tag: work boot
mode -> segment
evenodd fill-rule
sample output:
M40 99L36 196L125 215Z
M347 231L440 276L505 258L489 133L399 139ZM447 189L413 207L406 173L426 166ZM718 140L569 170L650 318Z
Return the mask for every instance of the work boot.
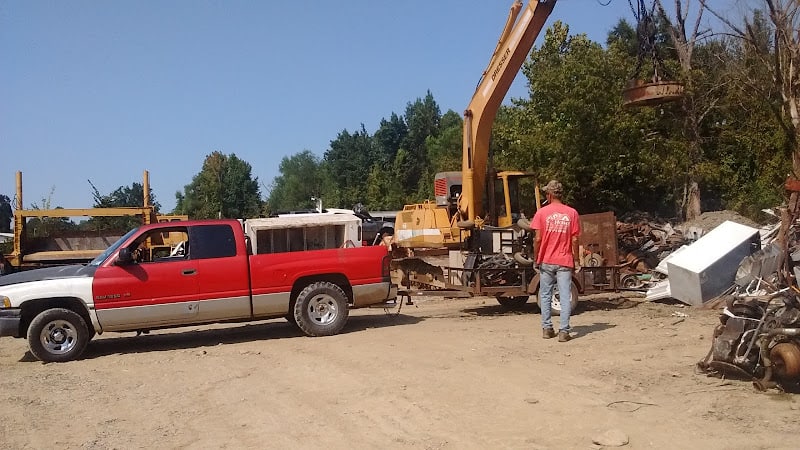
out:
M564 330L560 330L558 334L558 342L565 342L570 341L571 337L568 331Z
M556 335L556 333L553 328L544 328L543 331L543 338L546 339L554 338Z

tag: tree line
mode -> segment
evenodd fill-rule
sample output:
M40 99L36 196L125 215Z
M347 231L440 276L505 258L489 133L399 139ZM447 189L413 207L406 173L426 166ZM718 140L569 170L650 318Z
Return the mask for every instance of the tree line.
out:
M781 24L773 10L759 11L742 19L743 25L728 24L736 33L698 39L685 29L686 16L671 17L660 7L654 34L665 68L687 87L680 101L645 107L625 108L620 94L640 62L638 30L621 19L602 44L571 32L567 24L556 22L546 29L543 44L532 51L521 70L528 83L528 95L501 107L495 122L490 150L494 168L535 172L542 183L555 177L565 183L566 199L582 213L640 211L668 218L684 218L691 213L693 197L699 210L733 209L756 220L761 209L778 205L785 200L783 184L799 152L789 93L799 84L796 78L776 80L776 74L800 52L780 34ZM451 109L443 113L430 91L408 103L403 113L382 118L373 133L362 124L353 131L341 130L321 156L307 149L283 158L265 196L249 164L235 155L216 151L206 156L200 171L177 195L174 213L199 218L264 216L278 211L314 208L312 198L321 198L327 207L351 208L360 202L370 210L394 210L432 198L434 173L461 169L463 118ZM136 183L105 195L94 192L95 206L136 206L130 192L142 187Z

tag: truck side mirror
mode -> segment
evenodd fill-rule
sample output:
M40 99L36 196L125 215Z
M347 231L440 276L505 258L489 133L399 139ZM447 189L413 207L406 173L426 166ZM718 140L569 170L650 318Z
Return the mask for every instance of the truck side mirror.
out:
M133 257L130 248L124 247L119 250L118 256L115 262L115 265L128 265L133 263Z

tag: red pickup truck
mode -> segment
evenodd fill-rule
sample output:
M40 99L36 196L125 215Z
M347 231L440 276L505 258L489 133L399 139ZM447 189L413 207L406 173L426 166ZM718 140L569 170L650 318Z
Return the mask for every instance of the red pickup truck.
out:
M345 326L350 309L385 303L396 299L397 287L390 282L390 256L384 246L350 248L350 241L341 244L329 236L323 249L312 250L299 246L264 245L262 252L254 251L241 222L236 220L209 220L151 224L132 230L87 265L53 267L0 276L0 336L27 337L31 353L42 361L61 362L78 358L95 333L137 331L223 321L247 321L284 317L309 336L335 335ZM305 235L303 230L285 230L258 239L274 241Z

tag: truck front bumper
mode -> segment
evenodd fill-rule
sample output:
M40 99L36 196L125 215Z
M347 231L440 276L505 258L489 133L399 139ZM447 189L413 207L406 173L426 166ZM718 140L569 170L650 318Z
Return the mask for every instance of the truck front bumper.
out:
M20 337L21 309L0 309L0 336Z

